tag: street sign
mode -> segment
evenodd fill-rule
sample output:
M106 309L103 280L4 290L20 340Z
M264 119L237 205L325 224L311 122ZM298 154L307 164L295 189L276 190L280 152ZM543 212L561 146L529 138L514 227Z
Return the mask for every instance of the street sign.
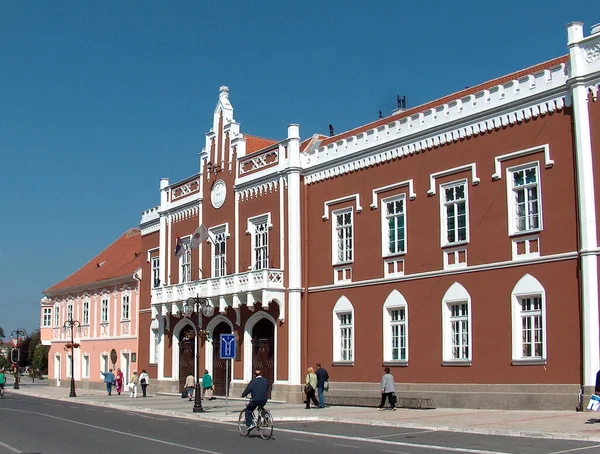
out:
M221 334L220 339L220 359L235 359L236 355L236 349L235 334Z
M18 347L19 342L20 344L20 339L18 338L11 338L11 342L13 346L14 347Z

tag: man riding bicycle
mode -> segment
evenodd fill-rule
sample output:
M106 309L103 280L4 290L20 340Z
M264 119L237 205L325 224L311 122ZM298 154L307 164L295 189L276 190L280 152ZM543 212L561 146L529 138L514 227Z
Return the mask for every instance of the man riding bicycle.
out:
M246 426L249 430L253 428L252 417L253 412L257 407L266 405L268 398L268 381L261 374L261 370L256 370L254 373L255 377L250 382L242 394L243 398L250 394L251 394L251 399L246 408L245 413Z

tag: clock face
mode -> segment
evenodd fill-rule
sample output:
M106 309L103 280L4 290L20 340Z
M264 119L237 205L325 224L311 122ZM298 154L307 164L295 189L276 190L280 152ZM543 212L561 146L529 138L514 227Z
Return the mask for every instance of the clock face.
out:
M221 179L215 182L211 191L211 202L214 208L217 209L223 205L226 198L226 185Z

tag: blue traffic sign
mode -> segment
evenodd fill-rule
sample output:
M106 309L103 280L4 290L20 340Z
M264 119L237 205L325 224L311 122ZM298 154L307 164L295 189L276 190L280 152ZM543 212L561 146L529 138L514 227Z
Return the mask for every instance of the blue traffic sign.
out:
M236 343L234 334L220 334L220 359L235 359L236 353Z

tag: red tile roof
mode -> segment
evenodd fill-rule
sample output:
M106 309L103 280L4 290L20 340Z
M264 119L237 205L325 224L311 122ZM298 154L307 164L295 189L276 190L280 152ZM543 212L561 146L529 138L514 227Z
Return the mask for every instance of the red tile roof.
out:
M44 291L47 296L54 296L74 288L80 288L91 287L96 283L110 279L131 275L141 267L142 260L141 255L142 246L141 237L141 231L137 228L131 228L119 238L89 262L70 276Z
M263 138L255 136L249 135L244 134L244 138L246 139L246 154L249 154L253 152L267 147L274 144L278 143L280 141L269 139Z
M397 119L415 114L441 105L501 84L509 82L529 74L533 74L568 62L569 57L566 55L536 65L489 81L476 86L465 89L416 107L403 111L356 128L325 139L321 142L320 147L333 143L344 138L349 137L374 128L391 123Z

